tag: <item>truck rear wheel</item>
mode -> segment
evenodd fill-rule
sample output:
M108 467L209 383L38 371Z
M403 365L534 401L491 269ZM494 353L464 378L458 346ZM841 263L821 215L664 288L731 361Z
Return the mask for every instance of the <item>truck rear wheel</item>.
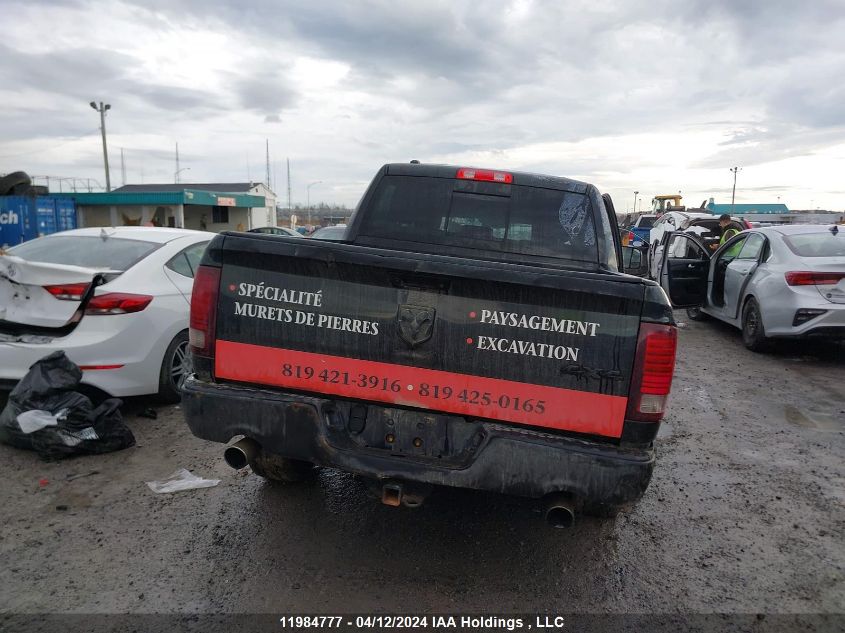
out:
M287 458L260 450L250 464L254 473L268 480L290 483L303 481L313 476L316 470L313 464L305 461Z

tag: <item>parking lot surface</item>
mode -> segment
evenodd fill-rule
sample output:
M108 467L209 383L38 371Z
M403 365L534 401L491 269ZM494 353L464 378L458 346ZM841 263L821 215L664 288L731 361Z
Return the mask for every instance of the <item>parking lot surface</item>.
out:
M690 322L678 311L682 323L677 371L667 417L657 445L658 461L652 483L640 504L612 519L579 518L571 530L552 530L542 521L537 504L525 500L458 490L437 490L420 509L386 508L370 497L365 486L347 474L324 469L312 482L292 485L271 484L247 471L233 471L223 463L221 447L192 437L177 406L159 407L156 421L136 415L150 403L140 400L126 403L125 414L138 446L118 453L45 463L34 454L0 445L2 524L0 540L0 611L4 613L529 613L841 613L845 600L845 346L826 343L790 343L764 355L745 350L738 331L715 322ZM143 482L163 478L180 467L222 482L214 488L156 495Z

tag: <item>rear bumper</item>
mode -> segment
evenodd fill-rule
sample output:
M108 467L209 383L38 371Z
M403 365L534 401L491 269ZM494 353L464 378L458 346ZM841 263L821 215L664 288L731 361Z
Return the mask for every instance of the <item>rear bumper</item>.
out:
M535 498L562 491L591 502L621 505L638 500L647 488L654 465L654 454L651 448L625 448L495 423L467 420L463 417L362 405L251 388L207 383L189 379L185 384L181 405L192 433L203 439L224 443L241 434L255 440L269 452L384 480L391 479L482 490ZM390 445L384 444L385 431L393 438ZM361 423L361 412L366 410L366 421ZM413 444L420 438L420 448Z
M766 336L792 338L823 336L830 337L845 337L845 304L837 303L826 300L815 286L787 286L780 280L778 291L759 299ZM824 313L797 326L793 324L796 312L802 309L824 310ZM769 285L763 289L768 290Z
M782 322L774 324L771 329L766 328L766 334L770 336L787 338L820 337L841 338L845 337L845 304L823 303L819 302L812 305L802 305L801 307L825 310L824 313L798 326L793 326L792 321L796 311L800 308L785 313Z
M82 384L92 386L112 396L122 397L156 393L158 389L160 368L166 347L179 330L184 328L185 324L168 324L164 329L161 322L150 319L141 314L85 317L74 330L65 336L53 338L44 337L43 342L16 342L0 341L0 384L14 384L24 376L35 362L55 351L64 351L70 360L80 366L110 367L107 369L90 369L83 372Z

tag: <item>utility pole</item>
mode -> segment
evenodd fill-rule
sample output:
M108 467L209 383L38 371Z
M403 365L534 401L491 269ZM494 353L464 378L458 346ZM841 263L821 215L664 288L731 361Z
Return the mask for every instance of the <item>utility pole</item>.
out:
M289 212L292 208L291 203L291 186L290 165L289 158L286 159L287 165L287 204Z
M124 157L124 148L121 148L121 167L122 185L126 186L126 173Z
M731 205L731 215L734 215L735 199L736 184L737 176L737 172L742 168L735 166L729 170L733 173L734 177L733 182L732 196Z
M89 105L100 114L101 125L100 130L101 130L103 150L106 184L106 192L110 191L110 176L108 159L105 122L105 112L111 108L110 104L105 104L101 101L98 106L97 102L92 101Z
M179 158L178 141L175 144L175 162L174 181L175 185L179 183L179 177L180 169Z
M270 167L269 144L269 139L265 139L266 147L266 177L265 184L268 189L270 188Z

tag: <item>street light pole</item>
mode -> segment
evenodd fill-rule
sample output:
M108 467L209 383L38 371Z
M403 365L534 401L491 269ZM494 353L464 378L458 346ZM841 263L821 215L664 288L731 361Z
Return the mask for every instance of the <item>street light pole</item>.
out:
M174 182L175 184L179 184L180 180L179 179L179 174L184 171L192 169L189 167L184 167L186 168L181 168L175 171L174 176Z
M729 170L734 174L732 194L731 209L731 215L734 215L735 197L736 186L737 172L742 169L736 166L735 166Z
M634 191L634 197L633 210L636 215L637 212L637 196L638 198L639 191Z
M314 181L310 183L306 186L307 196L308 220L309 227L311 223L312 219L311 217L310 196L310 188L315 185L323 182L321 181Z
M106 192L110 191L110 174L107 149L105 121L105 112L111 108L110 104L105 104L101 101L98 106L96 102L92 101L89 105L100 114L101 124L100 130L101 130L103 150L106 185Z

